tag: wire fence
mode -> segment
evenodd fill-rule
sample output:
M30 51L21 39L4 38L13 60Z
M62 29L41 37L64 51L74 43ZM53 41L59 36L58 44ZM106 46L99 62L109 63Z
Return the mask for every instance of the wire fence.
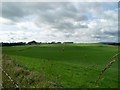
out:
M21 90L18 85L7 72L0 67L1 71L5 74L15 87L16 88L19 90ZM2 88L4 88L3 85Z
M103 75L107 69L109 69L112 66L113 63L115 63L119 59L117 58L120 53L119 51L118 53L111 57L110 62L109 62L106 64L105 68L102 69L102 71L100 73L97 80L95 81L95 84L98 84L99 81L100 81ZM116 59L117 58L117 59Z

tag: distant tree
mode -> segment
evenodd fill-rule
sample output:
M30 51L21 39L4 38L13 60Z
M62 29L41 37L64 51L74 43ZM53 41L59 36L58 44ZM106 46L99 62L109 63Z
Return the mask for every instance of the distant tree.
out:
M57 42L57 44L61 44L61 42Z
M33 44L37 44L37 42L35 41L31 41L27 43L30 45Z
M55 44L55 42L51 42L51 44Z
M75 42L62 42L65 44L73 44Z
M26 43L24 42L17 42L13 43L2 43L2 46L15 46L22 45L26 45Z

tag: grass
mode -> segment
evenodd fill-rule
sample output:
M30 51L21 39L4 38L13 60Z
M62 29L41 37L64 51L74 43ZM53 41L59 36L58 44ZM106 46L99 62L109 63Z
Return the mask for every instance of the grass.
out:
M83 88L90 87L96 88L94 87L117 87L118 83L118 76L117 72L118 68L117 62L112 65L111 68L104 73L104 75L101 80L97 85L95 84L94 83L98 77L101 71L109 61L112 56L118 52L118 51L117 47L113 46L98 44L52 44L50 45L47 44L43 45L39 45L23 46L7 47L3 47L3 53L10 57L12 62L19 64L22 68L30 70L34 72L41 73L45 77L47 81L54 83L58 86L56 87L61 87L74 88L79 87ZM63 52L63 48L64 46L64 50ZM35 86L35 85L36 84L32 85ZM37 86L40 87L42 86Z
M2 81L3 79L3 87L6 88L13 88L17 87L14 85L17 84L19 88L29 88L27 87L32 88L36 88L40 87L42 88L49 87L49 88L54 86L47 81L49 80L46 80L44 75L42 74L44 73L40 73L33 71L32 71L26 68L21 66L21 65L16 63L8 58L5 54L3 57L4 61L3 62L4 66L3 64L3 70L11 77L14 82L16 84L13 84L13 82L11 82L9 78L8 78L3 71L2 75L3 73L2 77L3 75L2 79L3 77Z

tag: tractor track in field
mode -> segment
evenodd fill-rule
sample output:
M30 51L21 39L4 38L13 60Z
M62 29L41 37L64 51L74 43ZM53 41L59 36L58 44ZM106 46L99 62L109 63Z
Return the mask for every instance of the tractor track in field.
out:
M0 67L1 71L5 74L15 87L16 89L21 90L18 85L7 72ZM1 85L3 89L5 88Z

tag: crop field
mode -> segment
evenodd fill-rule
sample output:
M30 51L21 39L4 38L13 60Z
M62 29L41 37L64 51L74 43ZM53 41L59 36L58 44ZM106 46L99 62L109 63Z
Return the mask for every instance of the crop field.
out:
M106 70L103 74L99 81L95 83L98 78L100 73L111 60L111 56L112 58L117 52L118 54L118 48L119 47L110 45L94 44L42 44L38 45L31 45L21 46L3 47L3 68L11 77L17 85L21 88L27 87L34 88L85 88L114 88L118 87L118 61L114 62L111 66L111 67ZM15 87L15 85L10 84L9 77L7 81L7 76L3 75L3 86L6 87Z

